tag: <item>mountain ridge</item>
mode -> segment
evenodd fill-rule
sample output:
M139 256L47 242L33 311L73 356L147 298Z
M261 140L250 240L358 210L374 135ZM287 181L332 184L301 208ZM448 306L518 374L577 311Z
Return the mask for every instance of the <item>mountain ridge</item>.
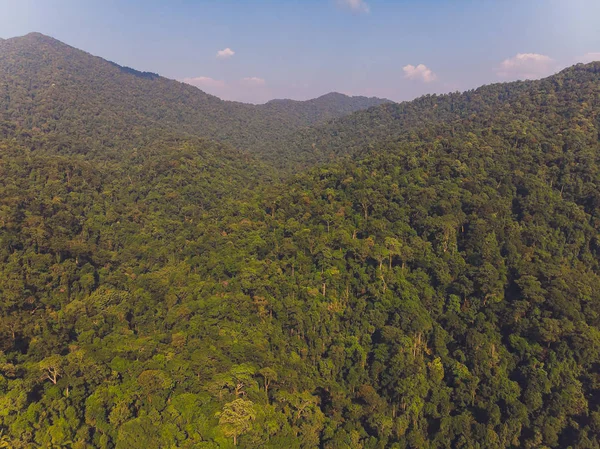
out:
M538 102L540 107L550 110L552 105L535 100L548 91L568 96L570 85L580 82L579 75L583 77L591 92L580 89L573 94L578 96L580 102L584 102L587 98L596 99L598 94L597 82L600 77L600 61L585 64L579 63L540 80L515 81L489 84L470 90L445 94L429 94L410 101L386 104L349 114L315 126L286 133L275 146L263 145L262 152L272 160L279 160L287 163L308 165L326 161L339 156L350 156L380 142L396 139L411 132L442 123L458 125L470 119L477 120L483 116L490 122L493 113L515 117L527 113L519 106L522 101L531 108ZM558 109L550 112L565 116L577 114L575 106L567 101L560 102L554 97L550 97ZM285 150L285 156L281 157L280 152Z
M269 134L276 137L285 130L298 129L335 117L389 101L390 100L328 96L305 102L282 102L260 105L224 101L193 86L149 72L141 72L90 54L41 33L31 33L24 36L4 40L0 45L0 87L11 93L0 100L0 118L7 122L15 122L30 128L50 129L75 123L79 129L88 129L91 134L98 134L95 124L101 122L111 123L117 134L136 132L147 128L161 128L227 142L242 149L251 149ZM105 142L113 137L107 134Z

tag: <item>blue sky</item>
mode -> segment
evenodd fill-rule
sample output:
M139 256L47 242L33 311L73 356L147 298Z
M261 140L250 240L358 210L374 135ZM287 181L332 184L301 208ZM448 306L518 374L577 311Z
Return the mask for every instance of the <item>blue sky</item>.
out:
M141 70L152 71L173 79L184 80L223 98L248 102L264 102L273 98L307 99L332 91L350 94L386 97L395 100L407 100L428 93L470 89L487 83L545 76L574 63L600 59L600 0L254 0L171 1L145 0L98 1L60 0L0 0L0 37L7 38L38 31L96 55Z

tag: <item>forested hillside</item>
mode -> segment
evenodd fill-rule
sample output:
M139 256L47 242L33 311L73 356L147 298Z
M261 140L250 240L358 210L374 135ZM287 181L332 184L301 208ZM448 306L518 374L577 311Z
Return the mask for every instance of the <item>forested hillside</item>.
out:
M4 116L0 129L0 448L321 448L325 449L436 448L600 448L600 63L574 67L542 81L493 85L462 94L422 98L414 102L380 106L305 132L278 153L251 153L193 136L175 118L143 122L161 109L148 97L148 114L101 107L97 121L76 111L86 106L86 96L29 102L32 88ZM138 92L140 105L147 98L120 77L104 80L106 91ZM287 177L274 177L278 166L307 168ZM264 105L277 111L295 108L289 101ZM18 75L8 93L14 98L22 84ZM55 108L43 109L43 104L66 105L57 117ZM25 60L14 59L11 68L27 67Z
M277 140L281 134L362 109L388 102L381 99L330 94L317 99L304 102L281 100L258 106L234 102L223 101L192 86L164 78L154 73L141 72L109 62L37 33L31 33L26 36L5 40L0 43L0 120L15 123L28 130L34 130L44 133L74 133L81 139L87 139L88 145L113 146L127 145L132 134L142 134L159 129L228 142L240 148L248 150L254 149L260 142Z
M541 125L543 132L558 133L584 126L578 120L592 120L592 126L597 126L598 78L600 71L600 63L576 65L546 79L488 85L472 91L442 95L427 95L410 102L387 104L334 120L326 124L288 133L275 146L266 140L262 147L262 153L276 163L289 166L298 164L306 166L329 161L342 156L355 156L357 152L365 151L382 141L410 139L410 134L429 130L433 127L441 127L457 132L488 128L492 131L527 135L527 129L534 123Z

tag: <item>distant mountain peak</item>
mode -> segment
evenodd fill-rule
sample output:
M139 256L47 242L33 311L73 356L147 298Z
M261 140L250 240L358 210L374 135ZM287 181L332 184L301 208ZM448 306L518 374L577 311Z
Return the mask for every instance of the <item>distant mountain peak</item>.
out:
M72 49L74 48L50 36L48 36L38 32L32 32L22 36L18 36L2 40L0 40L4 45L11 45L35 51L36 48L47 47L60 51L62 49ZM84 53L86 52L80 51Z
M353 97L337 92L330 92L323 95L307 100L296 100L285 98L280 98L271 100L267 102L267 104L278 103L291 102L314 101L325 99L349 99Z
M50 36L37 32L32 32L22 36L14 37L8 40L22 40L37 41L41 42L58 44L67 45L62 42Z
M296 104L303 103L315 105L320 105L330 103L335 105L353 103L357 104L356 110L364 109L386 103L392 103L392 101L384 98L359 96L351 96L337 92L331 92L315 98L307 100L279 99L274 99L269 101L264 105L276 106L274 105Z
M332 91L317 98L337 97L351 97L348 95L346 95L336 91Z
M24 37L40 38L47 39L51 39L55 40L55 39L47 35L45 35L39 32L30 32L23 36Z
M338 92L334 91L313 99L315 100L338 100L343 99L356 100L360 99L379 100L383 103L391 103L392 101L388 99L373 96L369 97L360 95L351 95L345 94Z

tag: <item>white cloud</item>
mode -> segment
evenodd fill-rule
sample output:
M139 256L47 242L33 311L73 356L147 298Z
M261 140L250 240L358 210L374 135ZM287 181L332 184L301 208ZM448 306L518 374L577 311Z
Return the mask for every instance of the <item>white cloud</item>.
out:
M264 86L267 84L266 83L265 79L260 78L256 77L246 77L241 80L243 84L250 86Z
M354 12L365 13L369 13L370 9L369 5L363 0L337 0L338 6L349 9Z
M437 80L437 75L430 69L426 66L424 64L420 64L416 66L410 64L403 67L405 78L413 80L418 80L427 83Z
M496 71L499 76L503 78L518 79L532 79L541 78L549 75L556 71L557 67L555 61L548 56L534 53L520 53L515 56L504 60Z
M581 62L586 63L598 61L600 61L600 52L589 52L591 53L586 53L583 57Z
M182 82L201 88L225 88L225 82L221 80L217 80L209 77L195 77L191 78L184 78Z
M218 51L216 56L220 59L226 59L231 58L234 54L235 56L235 51L234 51L230 48L225 48L225 49Z

